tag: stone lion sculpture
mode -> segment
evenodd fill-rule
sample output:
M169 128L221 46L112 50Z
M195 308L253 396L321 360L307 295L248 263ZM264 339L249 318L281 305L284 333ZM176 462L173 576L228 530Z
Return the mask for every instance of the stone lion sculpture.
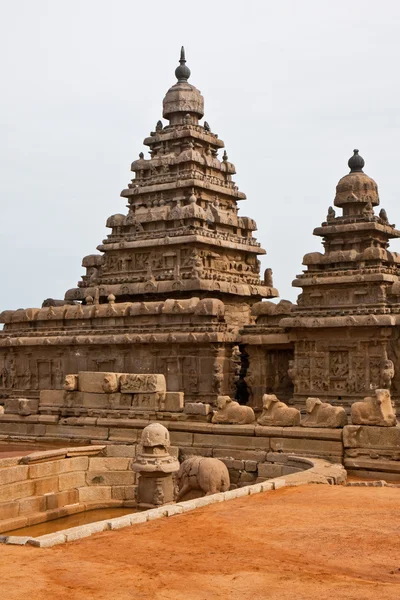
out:
M64 385L64 390L69 391L74 391L78 390L78 375L76 374L69 374L65 376Z
M178 501L183 497L191 490L202 490L206 496L220 492L228 491L230 486L230 479L228 470L225 464L221 461L215 458L204 457L200 456L194 456L183 461L177 475L177 482L179 490L176 500Z
M394 369L394 365L392 361L387 359L382 361L380 374L381 380L381 388L390 389L391 385L391 382L393 378L395 373Z
M300 411L293 407L288 407L285 403L280 401L274 394L263 394L263 411L258 420L258 424L265 426L273 426L288 427L300 425Z
M397 420L396 415L392 406L390 392L386 389L375 389L375 396L366 397L363 401L353 403L351 410L351 420L354 425L387 426L397 426Z
M253 410L250 406L241 405L237 402L233 400L228 396L218 396L216 404L217 410L213 412L212 423L223 424L250 424L255 422L255 415Z
M322 402L319 398L311 398L311 397L306 400L306 416L301 421L301 426L306 427L338 428L344 427L347 423L347 416L344 408L332 406L331 404Z
M119 375L115 373L106 373L104 376L104 381L102 386L105 393L114 393L119 391L120 380L119 379Z

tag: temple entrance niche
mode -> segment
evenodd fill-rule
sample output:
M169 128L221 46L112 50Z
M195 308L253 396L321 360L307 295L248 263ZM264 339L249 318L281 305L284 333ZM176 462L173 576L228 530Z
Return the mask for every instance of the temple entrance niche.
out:
M288 373L290 367L290 361L293 361L294 357L294 352L290 349L286 349L284 350L267 350L266 355L266 386L265 393L274 394L282 401L289 401L293 399L294 385Z

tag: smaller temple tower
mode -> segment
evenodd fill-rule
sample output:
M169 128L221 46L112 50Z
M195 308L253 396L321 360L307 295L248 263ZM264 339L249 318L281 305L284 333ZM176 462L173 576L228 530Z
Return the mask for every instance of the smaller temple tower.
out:
M400 317L400 255L388 250L390 239L400 237L400 232L389 221L384 208L376 215L374 210L379 204L377 183L363 172L364 160L355 149L354 154L348 161L350 172L340 180L336 188L334 206L343 210L342 215L337 215L333 207L329 207L326 221L314 230L314 234L323 238L324 253L315 252L305 255L303 261L307 269L294 280L293 285L304 289L290 315L279 322L289 333L295 345L295 360L291 367L291 375L294 382L294 400L302 406L307 396L320 396L346 406L382 385L382 379L387 380L388 359L395 365L396 371L400 372L398 344ZM395 395L399 393L400 387L395 376L393 390Z

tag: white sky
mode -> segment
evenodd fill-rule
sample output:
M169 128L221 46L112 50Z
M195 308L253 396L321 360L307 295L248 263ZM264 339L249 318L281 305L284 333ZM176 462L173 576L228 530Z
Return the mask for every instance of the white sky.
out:
M273 268L275 285L283 298L294 300L298 292L290 283L300 271L303 254L323 248L311 231L324 220L339 178L348 172L347 161L356 147L367 162L364 170L378 182L381 200L392 222L400 222L400 209L397 204L399 116L400 3L395 0L247 0L189 2L157 0L0 0L0 52L1 60L0 131L1 265L0 310L41 305L46 297L63 298L65 290L75 286L82 273L81 257L93 253L106 235L105 221L109 215L125 211L125 201L118 195L131 178L130 164L144 148L142 142L161 116L162 97L175 80L174 71L178 63L180 47L184 43L192 82L205 96L205 118L225 142L229 158L237 167L236 183L249 199L241 203L241 214L257 219L257 238L268 252L262 263ZM392 250L400 251L400 242L393 242Z

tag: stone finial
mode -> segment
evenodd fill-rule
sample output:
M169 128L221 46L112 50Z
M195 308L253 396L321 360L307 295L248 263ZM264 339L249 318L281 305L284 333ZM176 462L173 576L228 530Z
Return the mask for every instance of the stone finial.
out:
M181 50L180 59L179 61L180 65L176 68L175 73L175 75L178 81L178 83L187 82L191 74L191 73L190 69L186 66L185 51L184 47L182 45Z
M162 446L166 448L170 447L170 440L169 433L166 427L159 423L152 423L143 429L141 439L141 443L143 447L149 447Z
M359 155L359 151L358 149L354 149L354 153L352 157L349 159L348 164L351 173L358 172L363 172L363 168L365 164L365 162L363 158Z

